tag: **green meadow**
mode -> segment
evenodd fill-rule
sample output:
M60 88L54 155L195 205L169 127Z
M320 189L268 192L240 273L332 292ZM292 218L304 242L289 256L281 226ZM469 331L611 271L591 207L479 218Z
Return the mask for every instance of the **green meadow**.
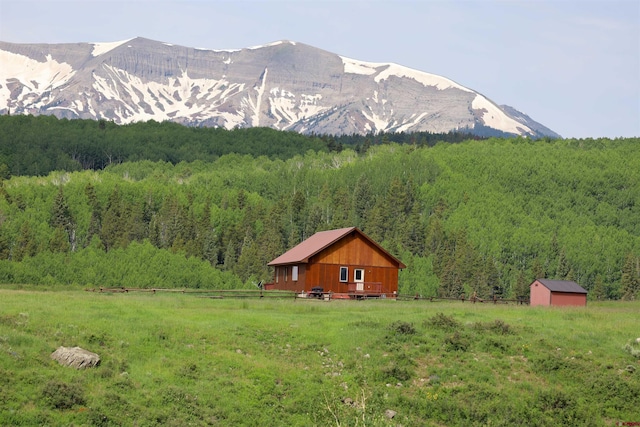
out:
M581 308L542 308L525 306L419 301L339 301L252 299L213 299L178 293L92 293L74 289L47 291L6 287L0 290L0 426L65 425L86 426L184 426L188 425L237 426L510 426L611 425L640 422L640 322L640 302L592 302ZM78 346L101 355L101 365L81 371L58 364L49 355L60 346Z

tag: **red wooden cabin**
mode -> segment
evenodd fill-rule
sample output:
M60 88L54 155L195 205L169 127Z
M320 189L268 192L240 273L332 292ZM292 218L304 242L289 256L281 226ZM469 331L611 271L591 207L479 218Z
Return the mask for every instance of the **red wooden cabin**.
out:
M269 288L309 293L314 288L321 287L325 293L344 294L352 297L361 296L395 297L398 290L398 271L406 266L356 227L318 232L267 264L274 267L274 282L265 286Z
M547 306L587 306L587 291L573 281L565 281L542 279L537 279L530 286L530 306L540 305Z

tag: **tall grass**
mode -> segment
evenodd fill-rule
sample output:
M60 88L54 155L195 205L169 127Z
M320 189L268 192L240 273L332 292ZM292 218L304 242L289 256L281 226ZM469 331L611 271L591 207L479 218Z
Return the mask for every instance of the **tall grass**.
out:
M640 367L638 356L628 349L640 335L637 315L640 303L602 302L583 308L552 308L415 301L334 301L214 300L179 294L98 294L72 290L55 292L0 290L0 425L246 425L265 426L434 425L602 425L639 421ZM59 365L48 356L60 346L79 346L99 354L103 362L96 368L80 371ZM393 420L385 411L395 411Z

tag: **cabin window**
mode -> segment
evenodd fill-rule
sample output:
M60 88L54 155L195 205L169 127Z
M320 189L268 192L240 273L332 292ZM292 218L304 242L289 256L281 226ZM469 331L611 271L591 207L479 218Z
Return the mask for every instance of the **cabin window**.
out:
M347 282L348 280L348 267L340 267L340 282Z
M275 267L275 279L276 283L279 283L279 267Z
M284 282L287 282L288 280L288 267L284 267Z
M354 272L354 281L357 282L362 282L364 277L364 270L362 269L355 269Z
M293 266L292 269L292 281L298 281L298 266Z

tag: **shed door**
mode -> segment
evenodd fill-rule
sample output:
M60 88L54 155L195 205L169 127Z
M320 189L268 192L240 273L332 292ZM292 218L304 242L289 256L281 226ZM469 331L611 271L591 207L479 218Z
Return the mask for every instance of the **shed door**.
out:
M355 269L354 272L354 281L356 284L356 291L363 291L364 289L364 269Z

